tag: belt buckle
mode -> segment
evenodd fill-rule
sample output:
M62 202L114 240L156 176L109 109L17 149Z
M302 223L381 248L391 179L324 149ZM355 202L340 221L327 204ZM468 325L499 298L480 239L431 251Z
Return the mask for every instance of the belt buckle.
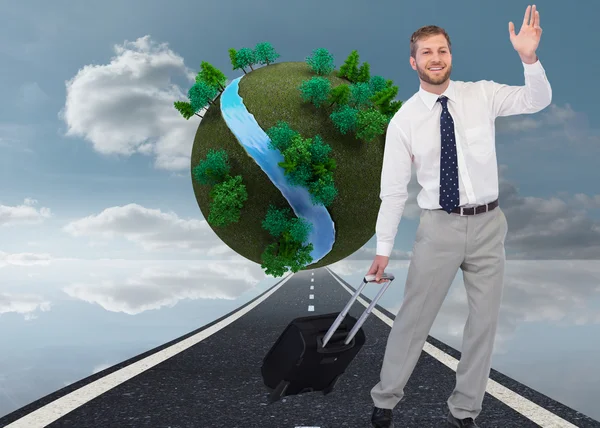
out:
M466 207L462 206L464 207L460 207L460 216L464 216L467 214L464 214L464 208Z

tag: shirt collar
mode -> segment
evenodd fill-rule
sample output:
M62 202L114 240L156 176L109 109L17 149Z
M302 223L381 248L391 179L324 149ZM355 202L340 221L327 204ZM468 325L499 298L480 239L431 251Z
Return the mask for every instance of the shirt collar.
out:
M454 81L451 79L448 88L440 95L435 94L424 90L420 85L419 92L420 97L427 107L431 110L436 103L438 99L441 95L445 95L450 101L456 102L455 89Z

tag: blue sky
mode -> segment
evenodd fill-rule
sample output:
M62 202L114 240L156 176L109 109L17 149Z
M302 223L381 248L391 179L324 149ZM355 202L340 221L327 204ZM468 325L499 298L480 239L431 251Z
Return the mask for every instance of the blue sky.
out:
M448 29L453 45L453 80L489 79L516 85L523 84L523 68L509 41L508 23L511 19L519 29L527 3L513 0L501 3L386 2L374 8L367 2L303 2L297 5L275 2L165 2L112 1L86 5L63 1L2 3L0 53L5 57L0 85L0 183L2 253L7 254L48 254L52 257L188 258L213 258L205 252L221 245L203 219L192 192L187 163L198 120L179 120L171 101L183 99L202 60L210 61L232 79L240 74L231 70L227 49L254 45L261 41L270 41L281 54L279 61L302 61L314 48L325 47L333 53L338 67L352 49L357 49L374 73L393 79L399 87L398 99L407 100L418 88L418 79L408 62L408 38L421 25L434 23ZM507 242L509 256L517 258L597 258L600 254L596 161L600 146L600 134L594 120L600 111L585 80L600 66L593 39L584 32L593 27L599 6L589 1L584 13L554 1L538 3L543 33L538 53L553 88L553 105L539 114L497 120L498 162L503 165L501 196L515 189L515 198L502 200L511 228ZM414 236L414 182L407 212L401 223L395 248L409 252ZM129 204L139 204L138 209L116 209L122 218L111 221L104 217L81 223L76 237L62 229L69 223ZM146 230L140 230L140 216L146 219L146 228L158 221L161 229L148 238ZM158 243L164 251L138 251ZM563 34L576 28L578 36L565 40ZM129 67L141 74L121 74ZM99 235L114 232L115 238L105 239ZM126 234L134 224L139 232ZM375 237L364 248L373 249ZM181 233L187 226L193 234Z
M515 85L524 84L523 67L509 40L508 23L511 19L519 30L527 3L523 1L400 2L332 1L277 2L273 1L160 1L48 2L28 0L17 2L0 1L0 269L0 336L10 335L12 357L0 361L0 394L21 386L32 390L9 400L11 409L47 391L35 386L42 373L54 373L45 385L48 391L212 321L276 282L262 274L260 267L227 249L207 225L194 198L189 171L189 157L199 118L184 121L171 105L184 97L202 61L210 61L232 79L241 75L231 69L227 50L269 41L282 56L277 61L300 61L321 46L333 53L337 68L354 48L371 66L371 72L392 79L399 88L398 99L406 100L418 90L418 77L409 64L409 36L421 25L436 24L448 30L453 44L453 80L488 80ZM562 384L542 385L556 368L548 358L546 376L530 377L519 361L528 349L529 364L539 367L546 355L570 352L565 359L579 355L573 345L539 334L566 325L560 337L580 337L581 353L598 325L598 271L594 261L600 259L600 171L596 168L600 153L599 107L595 77L600 66L594 34L600 3L582 0L575 9L555 0L537 3L544 32L538 54L553 89L552 105L541 113L497 120L497 150L501 173L501 203L509 224L506 248L510 259L562 259L560 265L513 262L499 332L499 368L591 413L593 406L582 394L597 390L597 373L579 372L596 383L568 398ZM390 266L398 271L413 243L418 215L415 199L418 189L413 179ZM434 333L458 347L466 314L466 297L462 286L445 305L450 323L443 314ZM334 269L353 283L369 268L375 253L375 237ZM32 346L44 347L48 361L63 361L73 348L87 353L86 361L62 371L36 359ZM121 340L103 354L86 341L90 329L107 333L104 344L112 340L106 325L125 329ZM384 306L397 309L402 287L386 293ZM23 375L8 384L3 376L22 362ZM58 326L60 337L48 337L44 325ZM583 266L576 259L592 260Z

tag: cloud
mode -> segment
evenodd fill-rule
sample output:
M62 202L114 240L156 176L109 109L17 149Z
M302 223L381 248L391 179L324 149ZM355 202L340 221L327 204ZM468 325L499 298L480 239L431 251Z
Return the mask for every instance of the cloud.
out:
M62 289L64 292L74 298L99 305L108 311L134 315L145 311L174 306L178 301L186 299L222 299L233 300L248 291L266 277L259 265L248 261L236 262L214 262L200 266L170 267L166 265L158 267L146 267L140 273L117 279L113 276L108 279L98 280L92 283L79 281Z
M348 256L343 260L374 260L376 253L376 247L370 247L364 246ZM409 252L396 249L393 249L391 254L390 259L401 260L406 260L410 259L412 252L408 251Z
M193 84L196 73L185 66L183 58L171 50L166 43L156 43L147 35L132 42L126 41L121 45L114 45L115 55L107 65L86 65L70 80L66 82L67 93L65 106L60 113L68 128L66 135L82 137L91 142L94 149L101 154L129 156L138 153L155 156L155 168L172 171L188 169L192 145L199 122L198 116L185 120L173 106L174 101L187 99L187 87L183 90L171 81L172 77L183 76Z
M600 292L600 265L594 261L529 261L520 260L507 262L502 300L495 349L495 354L507 352L510 342L519 328L526 323L548 323L554 326L564 326L600 324L600 317L595 299ZM468 312L468 301L462 274L460 269L437 317L431 335L459 349ZM391 260L385 272L394 274L397 278L379 302L394 315L398 312L402 303L403 291L390 292L398 280L403 288L409 263L405 261ZM341 276L354 287L358 287L360 276L366 274L370 265L357 263L346 259L330 266L330 269ZM376 286L371 290L376 290L380 287Z
M567 196L563 194L547 198L543 198L520 195L515 185L501 178L500 183L500 195L501 207L507 218L509 229L506 241L507 255L514 259L600 259L600 224L589 216L588 210L600 207L600 195L591 196L582 194Z
M29 253L19 253L11 254L0 251L0 268L4 267L8 265L23 266L46 265L50 263L52 259L50 254Z
M539 147L552 148L564 148L565 139L569 144L581 144L591 149L600 143L600 129L591 128L587 114L575 111L570 104L566 103L564 107L553 104L535 115L520 115L496 118L496 132L510 134L534 131L536 132L530 135L526 134L518 139L534 143L543 143Z
M47 301L41 296L33 294L17 294L0 292L0 315L8 313L15 313L22 314L26 320L31 320L37 318L36 312L40 311L44 312L50 310L51 306L51 302Z
M560 192L549 198L534 197L521 195L516 185L505 178L504 173L507 169L507 165L499 165L499 195L500 205L506 216L509 228L505 244L508 259L600 259L600 223L590 216L590 211L600 209L600 195L572 194ZM401 221L408 218L418 220L421 210L416 201L420 187L414 175L408 187L409 194ZM374 259L375 253L376 235L370 243L351 255L347 259ZM395 248L390 259L404 260L411 258L411 252ZM395 246L404 245L396 239ZM569 117L565 113L556 117Z
M38 210L35 206L38 202L35 200L27 197L22 205L12 206L0 205L0 225L5 226L20 224L38 224L42 222L46 219L52 216L51 209L44 207Z
M74 236L85 236L99 238L107 238L122 237L141 246L145 250L149 251L167 249L167 250L180 249L200 251L208 255L213 255L233 252L219 240L205 220L191 219L187 220L179 218L174 212L163 212L158 209L147 208L136 204L130 204L123 206L108 207L98 214L79 219L66 225L63 230Z

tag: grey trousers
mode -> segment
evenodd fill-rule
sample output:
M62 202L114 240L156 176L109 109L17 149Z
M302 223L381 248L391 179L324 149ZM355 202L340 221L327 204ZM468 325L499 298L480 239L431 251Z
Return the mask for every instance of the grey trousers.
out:
M468 417L476 418L482 410L482 403L488 379L500 305L502 297L505 261L504 243L508 227L505 216L499 206L494 210L471 216L464 216L439 210L422 210L406 281L403 301L389 335L380 374L380 382L373 387L371 394L375 407L393 409L404 396L404 388L417 363L430 330L459 268L462 270L469 306L469 314L464 328L461 357L456 372L456 385L447 402L452 415L461 419Z

